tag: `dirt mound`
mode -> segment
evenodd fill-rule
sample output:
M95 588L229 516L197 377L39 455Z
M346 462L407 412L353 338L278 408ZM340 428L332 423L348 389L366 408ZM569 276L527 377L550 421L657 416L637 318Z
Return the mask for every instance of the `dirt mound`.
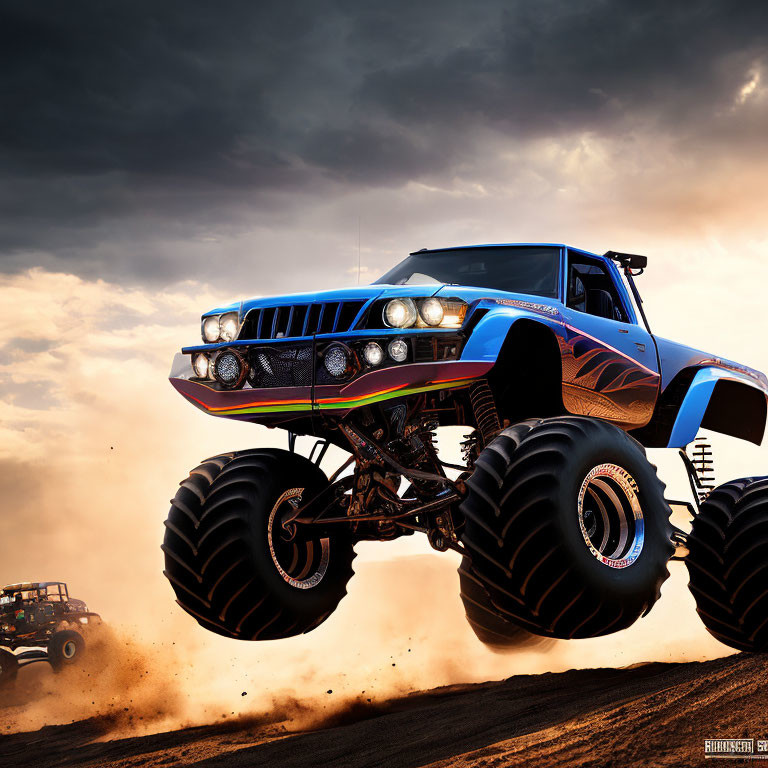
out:
M100 718L0 737L0 754L10 761L45 768L65 766L188 765L228 768L267 766L302 768L309 765L415 767L550 765L567 766L641 765L656 766L696 765L703 762L703 739L731 737L763 738L768 694L762 684L765 660L760 656L741 654L713 661L681 664L646 664L624 669L596 669L511 677L504 681L466 686L455 686L371 704L365 698L313 710L314 731L289 730L301 701L276 702L273 709L261 716L141 737L98 742L108 729Z

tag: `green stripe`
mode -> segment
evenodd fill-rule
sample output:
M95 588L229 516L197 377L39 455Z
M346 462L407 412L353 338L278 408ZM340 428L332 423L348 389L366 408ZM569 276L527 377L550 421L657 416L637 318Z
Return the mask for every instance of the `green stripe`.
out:
M300 411L311 411L313 406L309 403L304 404L281 405L265 406L256 406L247 408L222 411L208 411L214 415L222 416L244 414L251 414L277 412Z
M429 385L420 387L404 389L378 395L372 395L366 398L338 403L318 403L319 409L341 409L349 407L356 407L371 404L385 400L423 392L462 387L467 385L469 381L464 382L460 381L436 385Z
M469 385L474 379L467 379L454 382L448 382L437 385L427 385L419 387L409 388L371 396L360 399L330 403L319 403L316 407L321 410L341 410L349 408L359 407L399 397L431 391L461 388ZM220 416L298 411L309 411L313 409L311 404L293 404L266 406L255 406L239 409L232 409L224 411L208 411L213 414Z

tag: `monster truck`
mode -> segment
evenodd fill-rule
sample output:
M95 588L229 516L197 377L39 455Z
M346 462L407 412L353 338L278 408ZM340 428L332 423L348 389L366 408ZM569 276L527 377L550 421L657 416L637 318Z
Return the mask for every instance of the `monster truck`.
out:
M262 448L224 453L205 460L182 481L165 524L165 573L182 608L208 630L232 638L269 640L308 632L326 620L346 593L356 542L424 533L435 550L461 553L460 588L468 620L480 639L494 646L516 642L522 632L560 639L601 636L627 627L652 609L672 559L685 559L700 617L710 632L732 647L762 652L768 645L768 478L744 478L684 503L693 517L689 531L672 525L664 487L644 449L678 449L696 492L701 480L683 450L703 428L761 444L766 422L768 379L751 368L661 338L651 332L634 279L648 266L645 256L610 251L602 256L558 244L450 247L415 252L370 286L247 300L202 315L202 342L177 353L169 380L182 396L207 414L286 429L289 450ZM456 425L468 428L460 464L442 461L436 449L436 429ZM328 478L319 466L330 444L346 450L350 457ZM296 453L296 435L317 439L309 457Z
M10 585L0 589L0 687L11 686L15 680L20 667L39 661L48 661L55 671L80 663L85 651L85 640L81 633L84 625L101 623L99 615L89 611L85 603L69 596L67 585L62 582L31 582ZM15 654L21 647L27 649Z

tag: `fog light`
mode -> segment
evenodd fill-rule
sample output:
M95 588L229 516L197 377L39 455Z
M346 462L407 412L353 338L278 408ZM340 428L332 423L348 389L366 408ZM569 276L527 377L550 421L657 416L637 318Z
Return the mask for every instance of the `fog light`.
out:
M444 311L443 306L440 300L434 297L425 299L421 304L420 313L424 323L430 326L439 326L443 320L444 316Z
M204 379L208 379L210 375L209 370L209 360L206 354L199 353L193 356L192 361L193 369L197 378Z
M375 342L370 342L364 347L363 355L366 362L373 367L380 365L384 358L384 352L381 346Z
M402 362L406 360L408 355L408 347L406 343L403 339L397 339L390 342L388 346L388 351L391 358L397 362Z
M350 370L350 358L346 349L339 345L333 345L326 350L323 360L324 365L329 374L337 378L343 377Z
M239 352L230 349L222 352L216 357L213 363L213 374L216 380L223 386L229 389L233 389L241 387L245 380L247 373L247 367L245 361Z

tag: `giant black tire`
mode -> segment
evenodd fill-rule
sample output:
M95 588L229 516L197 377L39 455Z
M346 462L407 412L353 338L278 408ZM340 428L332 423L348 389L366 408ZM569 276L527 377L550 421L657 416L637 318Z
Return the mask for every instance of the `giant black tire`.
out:
M462 539L471 557L471 569L502 616L532 633L557 638L599 637L625 628L647 613L659 597L661 585L668 576L667 563L674 551L671 539L670 509L664 498L664 487L640 444L622 430L601 420L581 417L560 417L526 421L505 430L483 450L467 483L468 493L461 506L466 521Z
M61 630L54 633L48 642L48 659L53 669L58 672L67 667L81 664L86 651L86 642L81 634L73 630Z
M472 571L471 559L465 555L458 570L460 581L460 594L464 607L467 620L478 639L491 651L502 654L517 649L535 647L537 651L543 651L556 641L538 635L534 635L503 616L493 604L485 587Z
M732 481L716 488L701 505L700 513L694 519L688 542L689 553L686 559L689 575L689 587L695 599L698 613L708 631L722 643L742 651L768 652L768 478L748 478Z
M255 449L212 457L191 471L172 501L164 537L165 574L174 590L178 604L208 630L227 637L246 640L267 640L293 636L313 630L335 610L353 573L351 564L355 555L352 542L342 530L335 534L307 531L310 526L299 526L293 543L271 534L279 530L278 519L289 507L308 501L329 485L324 473L304 456L276 449Z
M0 689L6 689L12 687L15 683L19 667L19 662L14 654L4 649L0 649Z

